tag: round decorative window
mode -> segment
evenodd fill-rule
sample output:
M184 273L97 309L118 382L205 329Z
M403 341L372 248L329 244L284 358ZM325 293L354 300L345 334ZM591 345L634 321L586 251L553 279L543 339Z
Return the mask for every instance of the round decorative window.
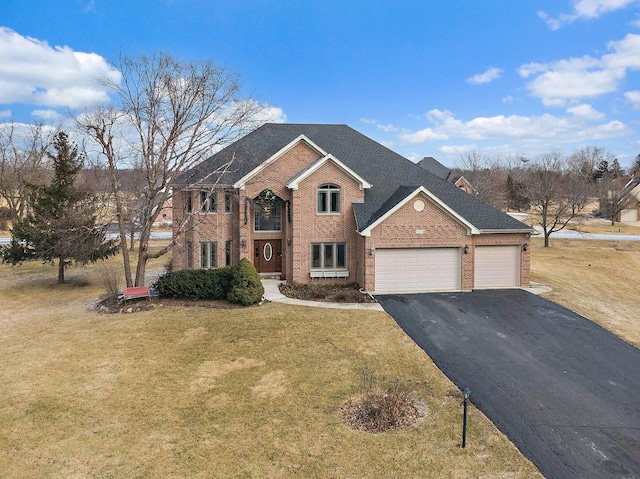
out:
M423 211L425 207L425 202L422 200L419 199L415 201L413 205L414 209L419 212Z
M271 260L273 255L273 251L272 247L270 243L266 243L264 246L263 252L264 258L267 262Z

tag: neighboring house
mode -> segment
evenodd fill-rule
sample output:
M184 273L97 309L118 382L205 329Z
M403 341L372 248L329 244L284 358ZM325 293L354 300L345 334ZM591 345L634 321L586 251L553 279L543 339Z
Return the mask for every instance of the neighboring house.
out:
M640 178L631 178L629 181L621 191L620 196L628 200L622 200L628 202L625 207L617 216L615 220L619 222L635 222L640 221Z
M434 158L432 157L425 157L416 164L438 177L453 184L457 187L462 189L469 194L473 195L477 195L477 191L465 177L454 172L454 170L450 169L443 165Z
M218 267L237 263L240 258L248 258L260 273L285 275L288 281L301 282L339 279L358 283L369 292L467 290L477 288L528 286L530 279L528 242L531 231L529 227L428 172L414 163L345 125L266 124L179 176L174 187L174 233L178 239L173 256L173 269ZM177 234L185 220L186 230Z

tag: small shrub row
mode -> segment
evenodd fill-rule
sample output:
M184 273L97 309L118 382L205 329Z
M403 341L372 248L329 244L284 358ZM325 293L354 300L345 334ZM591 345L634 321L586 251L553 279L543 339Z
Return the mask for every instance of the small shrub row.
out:
M154 285L158 292L160 297L189 299L194 300L225 300L246 306L257 303L262 299L264 292L259 275L252 264L244 257L237 266L212 269L182 270L165 274L159 278Z

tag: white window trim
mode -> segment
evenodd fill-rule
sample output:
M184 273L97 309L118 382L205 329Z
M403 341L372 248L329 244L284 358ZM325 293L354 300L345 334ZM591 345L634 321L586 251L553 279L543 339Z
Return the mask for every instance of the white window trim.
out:
M316 214L321 215L340 215L342 212L342 188L338 185L331 183L326 183L319 186L316 190ZM338 207L337 211L332 211L331 207L332 201L331 202L332 193L336 193L337 191L338 197ZM320 203L319 198L322 193L326 197L325 199L327 207L327 211L320 211Z

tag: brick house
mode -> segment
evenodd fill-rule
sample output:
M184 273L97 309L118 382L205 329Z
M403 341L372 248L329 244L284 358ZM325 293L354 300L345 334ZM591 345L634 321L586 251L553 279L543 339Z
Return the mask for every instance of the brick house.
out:
M240 258L248 258L262 274L283 274L288 281L305 282L339 279L358 282L368 292L467 290L480 288L528 286L530 279L528 240L531 232L530 228L385 147L345 125L283 124L265 124L180 176L174 187L173 217L174 233L178 239L173 256L173 269L226 266L237 263Z

